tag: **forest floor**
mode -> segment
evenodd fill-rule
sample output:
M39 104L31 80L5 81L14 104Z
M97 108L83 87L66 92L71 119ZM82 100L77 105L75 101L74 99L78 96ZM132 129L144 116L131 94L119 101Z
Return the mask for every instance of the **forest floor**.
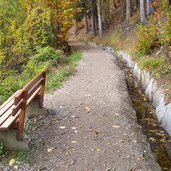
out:
M25 171L83 171L157 171L161 170L154 158L146 138L137 122L136 115L131 102L127 88L124 72L118 67L117 59L113 55L101 50L83 43L73 42L70 44L74 50L81 50L83 54L83 58L80 62L76 73L70 80L66 82L64 86L52 93L45 96L45 101L44 105L49 111L48 115L38 118L33 118L32 121L34 128L30 129L30 137L34 146L32 152L32 160L31 164L19 163L19 167L18 170ZM2 161L0 167L2 171L13 170L13 165L11 168L7 163L2 166Z

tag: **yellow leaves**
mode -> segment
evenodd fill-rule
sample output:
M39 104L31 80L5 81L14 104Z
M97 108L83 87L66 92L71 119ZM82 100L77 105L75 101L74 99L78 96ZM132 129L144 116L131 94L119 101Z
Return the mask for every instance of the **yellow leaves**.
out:
M2 64L2 63L5 58L5 52L4 51L0 49L0 64Z

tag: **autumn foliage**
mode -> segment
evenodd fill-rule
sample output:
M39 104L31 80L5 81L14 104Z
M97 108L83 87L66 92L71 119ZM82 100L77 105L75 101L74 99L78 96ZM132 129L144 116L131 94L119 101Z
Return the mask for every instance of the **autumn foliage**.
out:
M61 1L53 0L4 0L0 0L0 55L0 78L3 78L11 72L20 72L23 68L22 66L26 64L30 57L38 53L40 49L49 46L53 48L58 48L66 50L66 39L68 31L72 25L74 15L77 11L77 9L74 10L75 6L74 5L78 0L59 0Z

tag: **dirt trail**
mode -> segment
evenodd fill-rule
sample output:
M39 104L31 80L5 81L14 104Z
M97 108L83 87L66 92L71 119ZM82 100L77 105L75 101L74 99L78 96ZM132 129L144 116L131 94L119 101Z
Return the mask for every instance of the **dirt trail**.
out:
M36 130L32 135L32 140L35 145L34 151L33 152L34 162L32 166L24 165L20 166L19 170L28 170L69 171L151 171L159 171L160 169L153 156L148 143L145 137L142 133L140 126L137 124L135 112L132 107L125 80L125 73L118 67L116 58L112 55L96 48L80 43L73 42L71 45L75 49L81 49L83 53L83 58L80 62L76 74L61 88L52 94L45 97L45 105L49 110L49 115L35 122L38 126Z

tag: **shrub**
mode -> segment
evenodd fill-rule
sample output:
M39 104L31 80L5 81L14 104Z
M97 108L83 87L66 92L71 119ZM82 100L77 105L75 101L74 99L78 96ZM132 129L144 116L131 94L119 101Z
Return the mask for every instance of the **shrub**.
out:
M56 49L53 48L48 46L48 47L38 49L38 53L35 55L33 57L36 62L44 62L49 61L49 60L58 62L60 65L62 62L62 54L60 50Z
M169 46L171 46L171 6L168 5L168 1L164 0L163 1L163 7L165 10L165 22L163 30L164 30L164 31L161 37L161 41L164 45Z
M146 26L140 25L138 26L137 37L136 50L138 54L144 55L151 54L151 53L156 47L160 46L160 40L159 42L160 32L160 22L156 19L153 17L149 19L149 24Z
M27 77L32 77L43 70L48 68L53 64L55 64L57 66L61 64L62 64L63 58L63 57L60 50L55 49L51 47L46 47L44 48L40 48L37 52L37 54L30 58L30 59L26 66L24 66L24 75L29 76Z

